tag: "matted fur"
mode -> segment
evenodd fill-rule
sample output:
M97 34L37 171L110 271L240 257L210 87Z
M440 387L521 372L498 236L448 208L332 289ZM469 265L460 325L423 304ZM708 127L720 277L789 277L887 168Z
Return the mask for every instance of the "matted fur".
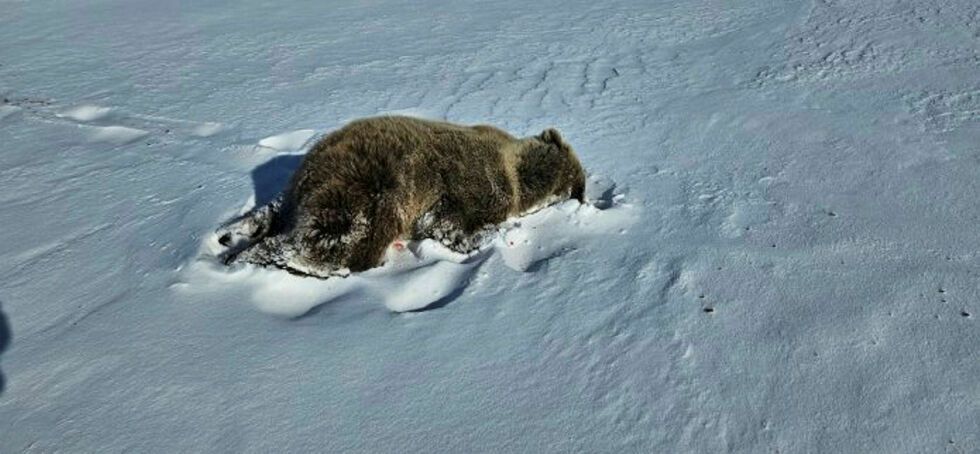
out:
M584 202L585 174L574 152L555 129L547 129L539 135L519 139L491 125L467 126L400 116L388 116L357 120L322 138L312 146L284 192L275 202L251 211L219 231L221 243L231 247L225 262L239 261L276 266L300 273L324 276L350 271L360 271L379 265L386 249L394 240L433 238L462 253L478 246L478 235L488 227L544 204L575 197Z

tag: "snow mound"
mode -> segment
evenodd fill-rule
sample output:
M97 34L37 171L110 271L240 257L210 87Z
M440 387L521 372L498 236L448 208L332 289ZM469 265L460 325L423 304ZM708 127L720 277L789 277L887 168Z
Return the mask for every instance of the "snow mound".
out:
M0 120L1 120L21 110L21 108L16 106L10 105L4 105L0 107Z
M534 271L538 264L585 246L584 240L590 237L625 233L635 214L631 205L614 205L604 210L592 204L580 204L576 201L568 201L541 210L532 214L516 219L502 228L493 245L498 250L506 266L517 271ZM622 200L617 198L616 204Z
M226 126L220 123L214 122L208 122L195 126L191 131L191 135L198 137L210 137L222 132L226 129Z
M260 146L277 150L287 151L292 150L300 150L307 142L311 138L316 134L315 130L309 129L303 129L267 137L259 141Z
M571 199L504 222L489 236L482 247L469 254L457 253L430 239L404 244L396 243L389 247L382 266L360 273L325 279L298 276L279 269L258 267L250 264L222 265L217 258L224 250L213 233L206 236L199 258L184 269L184 280L174 287L179 291L202 293L227 293L230 286L244 289L252 303L259 309L270 314L289 317L301 316L322 305L349 299L375 301L395 312L417 311L447 303L461 294L477 270L492 256L499 255L506 267L523 272L537 271L537 265L580 248L589 247L592 238L624 233L638 215L634 206L625 202L625 197L609 179L599 177L590 179L587 193L599 195L585 205Z
M727 237L736 238L741 236L752 227L766 223L772 218L775 208L774 203L763 201L753 201L739 200L734 202L730 215L725 220L722 226L722 231Z
M98 120L104 118L110 114L112 110L111 108L91 105L82 105L60 112L55 115L62 118L67 118L81 122L88 122Z
M122 126L106 126L104 127L91 127L89 134L89 140L92 142L103 142L118 145L126 144L139 139L148 134L147 131L139 129Z

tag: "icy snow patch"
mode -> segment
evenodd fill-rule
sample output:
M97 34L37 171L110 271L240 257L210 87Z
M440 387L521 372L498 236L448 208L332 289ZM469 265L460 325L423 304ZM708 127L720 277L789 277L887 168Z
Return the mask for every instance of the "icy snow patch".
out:
M112 110L111 108L89 105L83 105L60 112L56 114L58 117L67 118L82 122L87 122L97 120L106 117Z
M178 291L213 293L227 293L230 286L244 288L254 305L264 312L287 317L301 316L318 306L348 297L377 301L393 312L421 310L452 296L463 290L479 267L490 257L498 253L507 267L517 271L533 271L535 265L579 248L589 247L589 238L622 233L635 221L638 212L633 205L624 203L624 197L609 179L591 179L587 194L601 194L585 205L571 199L504 222L488 238L482 247L468 254L458 254L432 239L393 245L387 249L384 265L376 268L344 277L318 278L297 276L282 270L239 263L230 267L221 264L217 258L226 249L218 243L216 234L206 235L199 258L184 269L185 281L177 286Z
M315 135L315 130L309 129L303 129L268 137L259 141L259 146L285 151L302 149L307 141Z

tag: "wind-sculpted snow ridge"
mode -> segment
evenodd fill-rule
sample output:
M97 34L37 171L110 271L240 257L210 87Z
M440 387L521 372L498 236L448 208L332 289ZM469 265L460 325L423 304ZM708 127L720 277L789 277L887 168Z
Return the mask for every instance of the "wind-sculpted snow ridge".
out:
M247 264L223 265L217 257L225 250L214 233L205 237L199 258L186 269L185 282L175 285L178 291L227 293L229 287L245 287L252 302L263 312L288 317L299 317L322 305L350 299L378 301L393 312L414 311L443 306L461 295L473 276L490 257L498 255L507 267L520 272L535 272L545 262L581 248L593 247L599 238L625 233L636 215L636 207L626 201L625 195L609 178L594 176L589 179L587 190L589 204L571 200L549 206L520 217L513 218L497 227L480 248L468 254L460 254L431 239L394 244L387 250L384 264L376 268L347 276L324 279L297 276L276 268L265 268Z

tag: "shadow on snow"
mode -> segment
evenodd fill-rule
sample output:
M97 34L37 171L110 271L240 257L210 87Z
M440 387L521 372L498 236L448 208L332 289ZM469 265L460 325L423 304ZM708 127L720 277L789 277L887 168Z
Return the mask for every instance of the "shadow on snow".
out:
M255 194L255 206L259 207L272 202L287 186L292 175L298 168L305 155L293 154L277 156L258 166L251 173Z
M2 354L6 350L10 344L12 337L10 326L6 317L2 309L2 304L0 304L0 357ZM5 386L5 380L1 369L0 371L0 395L3 394Z

